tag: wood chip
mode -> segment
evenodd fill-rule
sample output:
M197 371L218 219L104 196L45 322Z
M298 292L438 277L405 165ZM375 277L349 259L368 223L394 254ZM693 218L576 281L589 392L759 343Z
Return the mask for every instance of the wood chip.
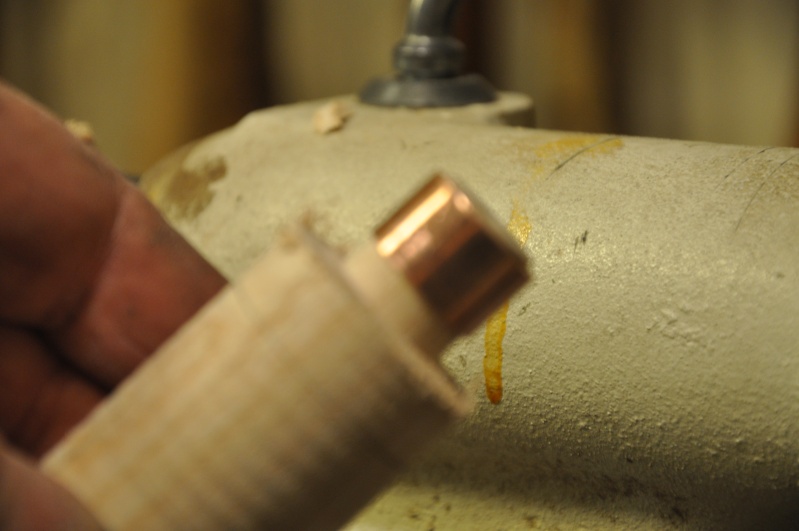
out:
M326 134L337 131L342 129L344 125L352 113L342 101L334 100L317 109L314 113L313 118L313 127L315 132L322 134Z
M90 124L86 122L72 119L68 119L64 121L65 127L78 139L83 142L90 145L94 145L94 133Z

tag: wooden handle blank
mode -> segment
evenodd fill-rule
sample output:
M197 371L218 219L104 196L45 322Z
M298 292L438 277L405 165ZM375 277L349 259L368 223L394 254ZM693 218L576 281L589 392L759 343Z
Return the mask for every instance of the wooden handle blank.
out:
M483 208L450 179L436 175L376 231L376 240L342 260L300 227L285 233L274 249L239 280L216 297L43 460L43 470L76 494L108 530L333 529L343 524L401 469L420 446L469 409L470 404L438 364L438 354L456 333L466 333L528 279L524 254Z
M469 409L469 403L434 359L397 332L388 315L369 307L369 289L352 285L369 274L369 259L359 260L355 277L341 267L339 260L303 229L290 230L267 256L208 305L44 459L43 470L78 496L108 530L333 529L342 525L399 471L419 446ZM393 289L410 293L390 303L408 305L399 315L415 315L414 304L421 304L410 286L397 282ZM434 331L419 336L438 337Z

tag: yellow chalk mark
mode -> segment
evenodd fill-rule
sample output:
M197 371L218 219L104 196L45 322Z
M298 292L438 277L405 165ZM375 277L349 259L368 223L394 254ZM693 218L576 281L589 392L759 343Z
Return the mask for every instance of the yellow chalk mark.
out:
M513 144L514 156L523 159L529 168L530 178L525 180L521 192L528 192L531 185L540 178L548 175L559 169L579 157L593 157L611 153L621 148L624 144L622 138L604 135L569 135L541 144L530 144L530 139L524 139Z
M588 147L587 153L595 155L598 154L609 153L623 146L623 140L619 137L604 135L582 135L578 134L565 136L533 147L533 152L536 157L543 159L550 159L565 154L572 155L577 154ZM555 164L562 161L556 160Z
M507 314L509 309L509 302L506 301L504 305L487 320L484 343L485 347L485 353L483 362L487 396L491 403L497 404L501 401L503 393L502 376L503 342L506 331ZM518 204L514 204L509 222L507 226L508 230L514 237L522 248L525 244L532 230L532 225L527 215L520 209Z
M530 170L530 178L524 183L518 197L524 198L530 190L531 185L539 178L550 175L564 166L574 159L581 156L593 156L611 153L622 147L624 142L620 138L598 135L570 135L554 141L533 147L534 160ZM497 404L502 400L503 394L502 366L503 358L503 342L506 332L509 303L507 302L487 320L484 340L485 352L483 363L487 397L491 403ZM516 199L513 206L507 229L514 237L520 246L524 246L532 230L532 224ZM527 152L531 149L528 145L520 146Z
M538 158L547 159L565 154L571 154L589 146L597 144L611 137L600 135L571 135L536 146L533 151Z
M595 155L608 154L613 152L619 149L624 146L623 140L618 137L609 138L605 141L598 143L592 148L586 152L590 155Z
M507 225L507 229L514 237L518 244L522 247L524 246L532 230L532 225L526 213L522 211L517 203L513 207L510 219Z
M483 362L486 388L486 394L490 402L497 405L501 400L503 395L502 372L502 366L503 350L502 345L506 330L506 325L507 315L509 308L509 303L505 302L503 306L488 319L485 334L485 353Z

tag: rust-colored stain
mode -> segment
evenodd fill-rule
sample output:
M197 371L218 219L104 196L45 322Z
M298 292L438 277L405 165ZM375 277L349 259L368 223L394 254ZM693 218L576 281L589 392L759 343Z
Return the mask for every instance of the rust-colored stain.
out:
M574 135L533 147L532 151L535 158L531 170L530 178L523 184L521 192L517 197L525 197L530 187L537 179L551 175L579 156L593 156L610 153L622 147L623 143L621 138L596 135ZM509 302L507 302L487 320L484 343L485 349L483 364L487 398L493 405L501 402L503 395L502 365L503 359L503 341L506 333ZM528 216L518 201L514 201L507 228L522 248L525 244L532 230L532 224Z

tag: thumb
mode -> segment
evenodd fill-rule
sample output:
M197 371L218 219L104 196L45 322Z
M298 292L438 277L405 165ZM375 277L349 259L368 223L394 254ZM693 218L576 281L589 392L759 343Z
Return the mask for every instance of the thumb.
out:
M41 473L33 463L4 445L0 439L0 531L93 531L102 529L99 525L71 494Z

